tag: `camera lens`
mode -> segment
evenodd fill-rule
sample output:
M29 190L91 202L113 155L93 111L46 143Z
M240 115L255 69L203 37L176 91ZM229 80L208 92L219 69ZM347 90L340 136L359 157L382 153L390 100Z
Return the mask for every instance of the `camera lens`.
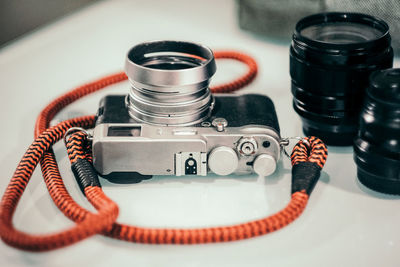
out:
M155 41L140 44L132 48L128 53L126 60L125 69L131 85L131 89L127 100L127 104L130 116L136 120L159 125L188 125L195 124L207 118L212 111L214 100L209 88L209 82L216 70L215 60L212 51L207 47L193 43L177 41Z
M400 194L400 69L389 69L375 72L370 76L370 84L360 116L360 122L358 134L354 144L354 158L357 165L357 171L358 177L361 183L370 188L380 192L394 194Z
M371 72L392 67L393 61L393 51L391 47L391 40L388 26L384 21L368 15L356 13L344 13L333 12L312 15L302 19L296 25L290 50L290 73L292 80L292 93L294 97L293 104L295 111L301 116L305 135L313 135L321 138L329 145L351 145L357 132L357 124L360 110L368 83L368 78Z

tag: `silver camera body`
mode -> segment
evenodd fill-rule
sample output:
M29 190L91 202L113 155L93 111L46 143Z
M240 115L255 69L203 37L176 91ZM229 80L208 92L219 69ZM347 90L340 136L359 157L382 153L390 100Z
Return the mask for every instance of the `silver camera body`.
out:
M131 89L128 95L110 95L103 98L100 104L93 136L93 163L98 173L105 176L115 173L138 173L142 175L198 175L205 176L210 172L221 175L257 173L262 176L268 176L274 172L281 153L279 127L275 110L272 101L266 96L254 94L243 95L223 94L211 94L208 86L211 77L215 72L215 63L212 51L208 48L194 43L171 41L159 41L137 45L128 52L126 63L126 72L130 82Z

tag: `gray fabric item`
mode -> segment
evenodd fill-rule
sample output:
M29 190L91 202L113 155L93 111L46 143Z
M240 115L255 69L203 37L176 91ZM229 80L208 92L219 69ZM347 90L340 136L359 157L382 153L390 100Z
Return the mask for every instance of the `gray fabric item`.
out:
M239 8L239 24L241 28L247 30L270 37L276 37L289 40L293 31L296 22L303 17L313 13L317 13L321 11L321 5L320 0L259 0L238 0Z
M300 19L305 16L320 12L339 11L343 12L346 11L370 14L386 21L389 25L392 38L392 45L395 51L396 56L400 56L400 0L386 0L382 1L376 0L237 0L238 6L238 10L239 24L241 28L261 35L270 38L276 38L282 40L290 40L296 23Z

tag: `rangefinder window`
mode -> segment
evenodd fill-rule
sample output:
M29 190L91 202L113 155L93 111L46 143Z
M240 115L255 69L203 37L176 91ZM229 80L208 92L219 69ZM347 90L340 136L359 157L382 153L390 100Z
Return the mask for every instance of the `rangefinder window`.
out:
M118 126L113 126L108 128L108 136L114 136L125 137L123 136L130 137L137 137L141 136L141 128L140 126L130 127Z

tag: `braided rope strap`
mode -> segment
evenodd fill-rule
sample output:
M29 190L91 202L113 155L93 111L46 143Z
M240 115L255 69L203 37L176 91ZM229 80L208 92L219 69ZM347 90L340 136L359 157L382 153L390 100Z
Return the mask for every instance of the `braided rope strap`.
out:
M297 143L293 149L291 156L292 170L292 193L304 190L308 195L310 195L318 180L320 176L320 173L327 159L328 152L325 144L318 138L313 136L311 137L307 137Z
M193 244L217 242L224 242L240 240L266 234L281 229L296 219L302 213L306 206L310 192L308 189L309 185L304 181L304 176L302 175L297 178L293 181L297 189L293 189L292 197L289 203L284 209L273 215L254 221L228 226L206 228L188 229L148 228L115 223L111 231L106 233L106 235L123 240L134 242L154 244ZM68 140L67 147L70 160L73 167L83 161L88 162L89 155L83 150L87 145L86 135L82 133L75 133ZM326 154L322 157L318 157L319 151L316 146L327 149L320 140L312 138L310 139L311 147L305 147L304 152L309 156L305 160L318 158L318 164L323 164L326 159ZM96 182L91 178L92 174L88 172L85 178L79 174L75 176L81 188ZM308 162L312 164L316 164L319 171L321 168L314 162ZM298 186L299 182L296 179L300 179L302 187ZM312 183L317 181L313 180L305 180ZM299 147L295 147L293 155L298 148ZM297 145L303 148L302 144ZM313 168L309 170L313 173Z
M22 159L6 191L0 204L0 237L7 243L17 248L34 251L45 251L69 245L92 235L99 233L115 238L135 242L158 244L190 244L231 241L262 235L282 228L297 218L305 208L311 191L302 177L293 180L293 184L299 184L298 180L303 180L292 192L292 198L286 207L281 211L271 216L250 222L230 226L194 229L165 229L145 228L115 223L118 213L118 209L114 202L107 198L102 191L97 177L91 164L92 160L90 143L82 133L76 133L68 139L68 152L74 173L83 192L91 204L97 209L98 213L94 214L83 208L73 200L67 191L62 179L51 147L71 127L78 127L89 128L94 126L94 116L90 116L73 119L46 130L54 116L67 105L86 95L102 89L110 85L127 79L125 73L119 73L79 87L51 102L40 114L35 126L35 134L37 138ZM75 227L62 232L48 235L30 235L17 230L12 226L12 218L19 200L23 193L39 160L40 162L44 179L50 195L58 208L69 218L77 223ZM240 53L229 51L215 52L215 58L228 58L238 60L245 63L249 68L246 74L230 83L212 88L211 92L231 92L245 86L253 80L257 72L257 65L251 57ZM321 142L309 139L308 144L296 146L292 156L292 161L295 169L304 164L317 165L318 175L326 159L326 155L320 154ZM316 182L314 174L313 179L305 179L309 181ZM293 158L294 153L299 155Z
M86 214L84 218L77 220L77 224L71 228L54 234L38 235L28 234L16 229L13 225L12 219L18 203L39 161L50 148L54 144L61 139L68 129L75 126L84 127L92 127L94 122L94 116L86 116L66 121L50 128L38 136L23 156L4 194L0 203L0 237L6 243L17 248L30 251L45 251L66 246L101 232L110 230L118 215L118 206L106 196L105 196L100 187L94 186L87 186L84 190L85 194L92 205L98 210L98 214L90 213ZM71 209L67 202L62 204L64 209ZM46 175L51 175L52 171L49 166Z

